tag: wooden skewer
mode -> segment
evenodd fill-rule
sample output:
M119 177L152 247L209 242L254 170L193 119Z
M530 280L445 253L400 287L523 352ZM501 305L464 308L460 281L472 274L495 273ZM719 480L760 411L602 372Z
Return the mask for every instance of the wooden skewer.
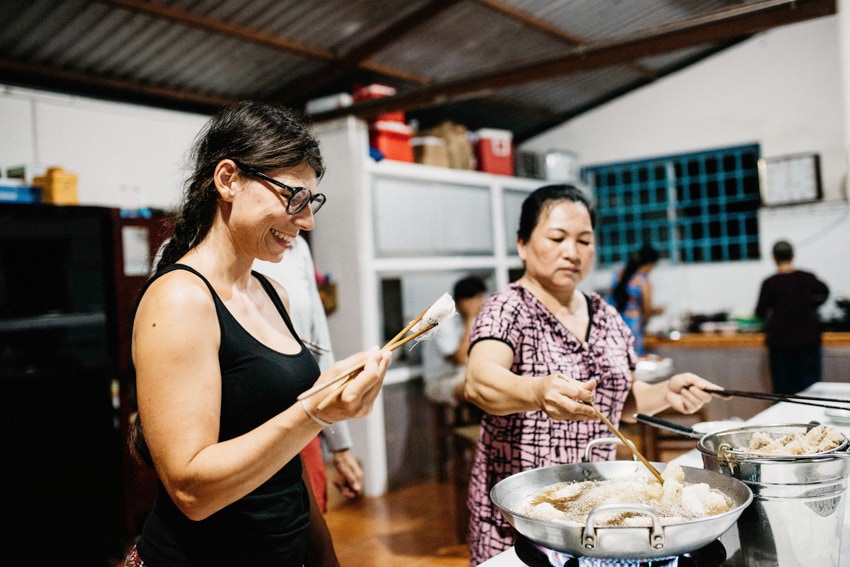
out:
M366 364L362 363L343 372L336 377L320 385L311 388L300 394L297 398L299 401L312 396L319 392L324 390L342 381L356 373L363 370ZM382 350L394 350L394 344L424 317L430 307L424 310L393 338L385 344Z
M595 405L589 404L596 414L603 422L650 471L663 486L664 480L659 472L637 449L632 442L627 439L601 412Z

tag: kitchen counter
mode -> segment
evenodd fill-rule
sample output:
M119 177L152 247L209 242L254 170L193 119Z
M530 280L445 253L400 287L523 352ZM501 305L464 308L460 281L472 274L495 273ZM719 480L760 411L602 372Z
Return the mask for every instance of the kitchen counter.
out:
M678 340L647 336L646 343L650 352L664 358L672 359L674 372L693 372L725 388L759 392L771 392L772 386L768 366L767 350L764 344L764 335L760 333L697 333L682 335ZM831 332L823 334L823 367L822 380L829 382L850 382L850 333ZM757 400L737 398L728 401L716 400L707 406L708 419L714 421L736 418L747 419L768 408L770 404Z
M783 402L775 404L746 421L745 425L763 425L787 423L805 423L811 420L815 420L825 423L830 423L829 419L825 416L823 408ZM850 383L822 382L812 386L803 393L808 395L846 399L850 399ZM524 563L518 558L513 548L511 548L485 562L480 564L480 567L525 567ZM850 510L846 510L842 533L842 543L839 567L850 567ZM701 456L695 449L672 461L682 465L703 468ZM844 434L850 436L850 425L834 423ZM850 497L845 496L845 505L850 509Z
M667 337L649 335L645 337L645 346L649 351L659 347L689 347L712 348L747 347L764 347L764 333L716 333L684 333L675 339ZM825 332L822 337L824 347L850 347L850 332Z

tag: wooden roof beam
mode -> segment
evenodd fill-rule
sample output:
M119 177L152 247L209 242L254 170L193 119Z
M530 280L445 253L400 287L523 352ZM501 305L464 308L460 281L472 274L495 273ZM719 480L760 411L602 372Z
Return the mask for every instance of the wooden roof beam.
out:
M385 112L430 107L506 87L632 61L636 59L703 45L734 40L779 26L836 14L836 0L771 0L765 2L723 10L704 16L665 25L620 37L586 44L568 50L565 55L522 66L498 69L483 74L434 85L387 97L360 102L348 107L331 110L313 115L314 122L350 115L371 118Z

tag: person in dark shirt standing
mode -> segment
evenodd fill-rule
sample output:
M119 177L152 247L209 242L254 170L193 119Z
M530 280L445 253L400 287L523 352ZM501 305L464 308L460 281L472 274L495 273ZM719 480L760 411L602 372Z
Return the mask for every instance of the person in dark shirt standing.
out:
M777 267L777 273L764 280L761 286L755 314L765 322L766 343L769 357L769 366L775 394L795 394L821 379L822 361L821 334L817 309L828 299L829 287L812 273L796 269L793 264L794 254L793 247L789 242L782 240L774 244L772 254Z

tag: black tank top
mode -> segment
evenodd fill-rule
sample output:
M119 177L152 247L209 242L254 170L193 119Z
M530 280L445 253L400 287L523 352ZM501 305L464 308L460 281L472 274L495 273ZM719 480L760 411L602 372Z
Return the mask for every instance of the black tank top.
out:
M302 480L300 459L296 457L253 492L202 521L192 521L180 512L160 483L154 507L145 524L137 546L141 559L151 567L224 566L280 567L284 565L302 565L306 559L306 537L309 514L309 497ZM314 383L320 372L314 358L303 345L299 353L291 355L278 352L261 343L246 331L230 313L205 277L187 265L175 264L161 271L146 284L140 295L144 294L151 282L168 272L178 269L187 270L202 279L212 294L220 326L221 342L219 351L222 385L220 441L230 439L250 431L296 403L298 395ZM293 336L297 336L278 294L263 275L252 272L268 294Z

